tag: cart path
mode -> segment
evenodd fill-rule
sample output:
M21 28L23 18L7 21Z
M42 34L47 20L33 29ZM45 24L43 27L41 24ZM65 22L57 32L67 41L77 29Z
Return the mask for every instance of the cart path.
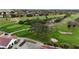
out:
M73 21L73 19L69 18L72 16L76 16L75 17L74 19L78 18L79 16L79 14L74 14L76 15L71 15L71 16L66 18L61 21L61 22L54 24L57 25L61 25L66 23L70 21Z
M23 29L21 30L9 33L10 35L15 33L20 32L25 30L27 29Z

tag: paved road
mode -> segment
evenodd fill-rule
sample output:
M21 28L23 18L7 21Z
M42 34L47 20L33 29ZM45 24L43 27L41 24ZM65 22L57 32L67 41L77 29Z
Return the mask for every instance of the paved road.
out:
M33 39L19 37L16 39L20 39L19 43L14 45L12 49L16 49L14 48L21 49L40 49L41 46L45 44L42 43L37 41L31 40ZM21 47L19 46L25 39L26 41ZM32 43L35 42L37 43Z

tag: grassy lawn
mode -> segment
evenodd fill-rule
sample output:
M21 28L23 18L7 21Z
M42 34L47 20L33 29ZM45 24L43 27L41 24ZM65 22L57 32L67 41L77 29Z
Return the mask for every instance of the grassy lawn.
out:
M30 26L26 25L23 25L17 24L13 24L9 25L1 27L0 31L1 30L6 32L10 32L8 33L13 32L20 30L25 29L26 29Z
M66 22L62 24L58 24L56 28L56 32L55 32L51 35L59 40L59 44L62 44L67 43L72 47L75 45L79 46L79 27L74 28L70 29L67 28L67 22L71 20L71 21L76 19L79 15L75 16L72 15L71 17L65 18L70 20L66 21L64 21ZM66 31L69 32L73 32L71 33L73 34L69 35L60 34L59 31L66 32Z
M49 41L51 40L41 39L38 35L34 35L34 33L29 32L25 30L17 33L15 33L15 34L20 37L27 37L32 39L38 41L45 43L51 42Z
M53 33L52 36L58 39L60 44L68 43L69 44L72 46L76 45L79 46L79 27L77 28L73 29L75 30L69 30L73 33L70 35L65 35L61 34L58 32ZM67 31L67 30L66 29L66 31Z
M30 19L36 19L38 17L40 19L46 19L46 17L44 16L35 16L31 17L23 17L19 18L19 20L23 20ZM59 17L63 17L64 15L65 14L61 15L48 15L48 18L52 18Z

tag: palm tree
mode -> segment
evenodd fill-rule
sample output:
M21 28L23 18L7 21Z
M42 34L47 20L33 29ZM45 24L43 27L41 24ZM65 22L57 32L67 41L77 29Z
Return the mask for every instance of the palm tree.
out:
M6 12L3 12L3 18L7 17L6 16Z
M6 18L6 21L8 16L6 13L7 12L3 12L3 18Z

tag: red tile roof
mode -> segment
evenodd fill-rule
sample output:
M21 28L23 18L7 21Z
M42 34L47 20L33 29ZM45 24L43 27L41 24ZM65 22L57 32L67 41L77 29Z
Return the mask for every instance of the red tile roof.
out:
M4 37L0 37L0 46L7 46L14 37L10 36L12 37L2 36Z

